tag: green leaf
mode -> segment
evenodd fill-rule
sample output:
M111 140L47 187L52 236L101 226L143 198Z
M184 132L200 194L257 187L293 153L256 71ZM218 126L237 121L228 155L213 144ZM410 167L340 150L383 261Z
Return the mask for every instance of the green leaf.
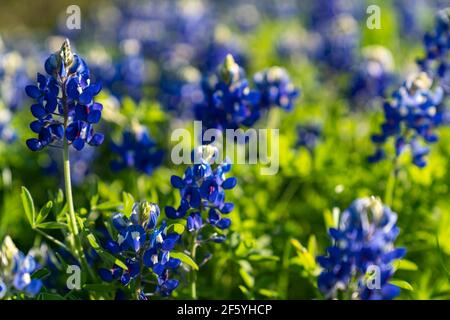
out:
M311 235L308 240L308 251L311 255L315 257L317 253L317 243L316 239L314 235Z
M123 203L123 212L126 217L129 218L131 215L134 203L134 198L130 193L124 192L122 193Z
M274 261L278 261L279 259L279 257L271 255L265 255L253 254L248 257L248 259L251 261L257 262Z
M278 297L278 292L272 290L266 289L261 289L257 292L261 295L269 298L274 298Z
M51 274L49 270L45 268L42 268L34 272L31 276L32 279L43 279L47 277Z
M32 197L30 193L26 187L22 186L22 188L21 197L26 216L31 226L34 227L35 215L35 210L34 203Z
M88 234L87 237L88 241L93 249L96 250L102 249L101 248L96 239L94 235L91 233L92 234Z
M248 288L253 288L254 284L254 279L244 268L240 268L239 271L240 274L245 284Z
M175 224L172 224L167 227L167 231L172 231L176 233L182 235L185 230L185 226L183 224L177 223L173 223Z
M121 203L116 201L109 201L102 203L93 207L92 210L105 211L117 210L119 206L120 208Z
M87 237L88 241L91 246L99 255L102 259L110 263L110 264L114 264L120 267L124 270L128 270L128 268L125 263L124 263L119 259L115 257L101 248L97 240L94 235L91 233L87 235Z
M53 203L52 201L48 201L41 209L38 214L36 220L36 224L39 224L45 220L53 207Z
M249 291L245 286L241 285L239 285L239 288L243 294L247 296L249 295Z
M38 295L37 300L64 300L66 299L62 296L58 294L43 292Z
M405 259L400 259L402 260L397 260L393 262L393 266L395 270L403 270L414 271L418 270L418 266L413 262Z
M110 264L114 264L126 271L128 270L128 268L124 262L119 259L115 257L111 254L101 249L97 250L96 250L100 257L104 260L110 263Z
M405 281L403 280L399 280L393 279L388 282L399 287L406 290L412 291L414 290L412 286L412 285Z
M199 267L191 257L182 252L171 251L170 253L170 257L175 258L182 260L180 261L190 266L194 270L199 270Z
M67 224L58 222L43 222L45 223L41 223L35 226L38 228L43 229L62 229L67 228Z

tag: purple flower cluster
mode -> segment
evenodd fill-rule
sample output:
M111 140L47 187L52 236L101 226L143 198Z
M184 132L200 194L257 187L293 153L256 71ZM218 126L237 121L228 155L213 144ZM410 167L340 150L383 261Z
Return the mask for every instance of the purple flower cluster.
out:
M400 288L388 282L394 273L392 262L396 259L402 258L407 251L403 248L394 248L394 242L400 232L396 225L397 215L375 198L362 198L353 202L350 207L341 214L337 228L330 228L329 233L333 241L333 245L327 248L327 254L316 259L323 269L318 279L318 289L328 298L337 298L340 292L352 299L373 300L389 300L395 298L400 292Z
M102 90L99 84L91 84L89 70L83 59L72 52L68 40L63 43L60 51L53 54L45 61L45 69L48 76L37 73L37 85L30 85L26 87L26 93L36 101L31 107L31 112L36 119L30 125L31 130L36 133L39 137L27 140L27 146L33 151L41 150L47 146L61 146L64 139L77 150L82 150L86 143L92 146L98 146L103 142L104 138L103 134L94 132L93 126L101 120L102 105L93 101L94 97Z
M172 186L180 191L181 201L180 206L176 209L170 206L166 207L166 214L168 218L175 219L179 219L188 215L187 220L187 227L189 231L193 231L201 229L204 224L202 213L207 211L207 217L206 221L211 225L220 229L226 229L230 227L231 223L231 219L222 216L230 213L234 209L234 204L230 202L225 202L225 191L234 188L237 182L236 178L232 177L227 178L226 175L231 169L231 164L225 161L219 164L214 168L212 166L217 150L213 147L209 145L199 148L194 155L195 161L193 166L187 168L183 177L172 176L171 180Z
M132 281L139 289L139 299L146 299L144 280L148 280L152 278L150 271L158 277L154 287L154 292L165 296L169 296L179 283L177 279L170 279L169 275L177 269L182 263L179 259L170 257L170 253L175 247L181 236L174 232L169 232L165 220L158 224L158 220L160 213L159 207L155 204L143 201L134 204L132 212L129 218L120 212L113 215L112 220L113 225L117 232L117 236L110 237L108 233L103 241L103 246L112 254L124 260L127 267L127 270L116 264L111 268L103 268L99 269L99 274L102 279L107 282L118 280L124 286L128 286Z
M369 161L376 162L385 158L385 153L382 146L390 137L394 137L395 149L397 158L409 146L412 152L412 162L419 167L424 167L426 164L424 157L429 152L429 148L422 145L421 140L427 143L434 143L439 139L433 130L442 124L444 114L443 110L439 107L443 97L443 91L441 87L431 90L432 81L425 72L411 77L392 95L392 99L384 103L384 114L385 118L384 122L381 126L381 133L372 136L372 141L377 145L377 149L374 155L369 157Z

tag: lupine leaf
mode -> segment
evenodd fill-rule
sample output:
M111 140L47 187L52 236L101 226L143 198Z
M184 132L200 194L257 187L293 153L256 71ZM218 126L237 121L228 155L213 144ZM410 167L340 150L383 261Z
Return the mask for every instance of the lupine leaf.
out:
M36 220L36 224L39 224L45 220L53 207L53 203L52 201L48 201L41 209L38 214Z
M62 296L58 294L51 293L45 292L38 294L37 300L64 300L66 299Z
M176 233L182 235L185 230L185 226L179 223L175 223L170 225L167 227L167 229L169 232L170 230Z
M414 290L412 286L412 285L405 281L403 280L399 280L393 279L388 282L399 287L406 290L412 291Z
M67 224L62 223L58 222L45 222L43 223L37 224L36 227L42 229L62 229L67 228Z
M123 211L124 215L128 218L131 216L132 210L133 209L134 199L132 195L126 192L124 192L122 193L123 201Z
M87 237L88 241L91 246L99 255L103 260L105 260L111 264L114 264L120 267L125 270L128 270L128 268L124 262L123 262L119 259L115 257L111 254L102 249L100 245L98 244L97 240L94 235L91 233L87 235Z
M42 268L34 272L31 276L32 279L43 279L47 277L51 274L49 270L46 268Z
M26 216L31 226L34 227L35 215L35 210L34 203L32 197L30 193L26 187L22 186L22 188L21 197Z
M194 270L198 270L199 269L198 266L192 258L184 253L180 252L172 251L170 253L170 257L180 259L182 262L188 265L194 269Z

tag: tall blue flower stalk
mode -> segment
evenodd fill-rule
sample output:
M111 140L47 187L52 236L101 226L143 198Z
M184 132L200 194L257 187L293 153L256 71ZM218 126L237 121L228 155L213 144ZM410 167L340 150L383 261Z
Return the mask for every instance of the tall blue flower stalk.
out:
M435 143L438 139L434 129L442 124L443 113L439 106L442 101L443 95L443 91L441 87L432 88L432 81L426 73L420 73L409 78L398 90L393 93L391 100L384 102L384 111L385 119L381 127L381 133L372 136L372 141L377 145L377 149L374 155L368 158L370 161L375 162L385 158L385 152L381 145L386 143L391 136L394 140L395 150L394 162L409 146L412 154L412 162L419 167L423 167L427 164L424 158L429 152L429 148L423 144Z
M30 85L25 88L26 93L36 101L31 107L31 112L36 119L30 125L31 130L37 134L37 138L31 138L26 141L28 147L33 151L39 151L48 146L62 149L64 168L64 174L66 197L69 213L69 225L73 234L72 245L76 256L86 270L90 271L83 250L73 203L70 169L69 152L70 145L80 152L87 144L91 146L99 146L104 140L104 134L94 132L94 125L100 121L102 109L102 105L94 101L94 97L101 91L101 85L91 83L89 68L82 58L72 52L69 41L65 40L59 52L50 55L45 64L46 75L38 73L37 78L37 85Z
M450 56L450 7L437 12L435 29L424 36L424 44L426 53L424 58L418 60L418 63L422 70L426 72L444 88L447 94L450 92L450 64L449 60Z
M162 164L164 152L158 148L155 141L153 140L148 131L144 126L135 123L130 130L124 130L121 144L112 143L111 149L113 153L117 154L118 159L112 161L111 166L114 171L118 171L127 168L133 168L150 176L156 168Z
M254 81L256 88L252 89L245 75L245 71L238 65L231 54L228 54L220 67L216 73L206 78L203 82L203 93L204 99L201 103L194 105L194 111L196 119L202 122L204 129L218 129L223 131L227 129L237 129L243 127L249 127L253 125L260 119L262 112L266 112L271 107L277 106L287 111L291 111L300 92L300 91L292 82L286 70L280 67L272 67L255 74Z
M260 93L261 97L260 104L261 108L265 108L267 109L273 106L277 106L287 111L291 111L293 108L296 100L300 94L300 91L292 82L289 75L285 69L280 67L272 67L254 74L254 82L256 87Z
M251 126L259 119L259 109L260 95L258 91L250 89L244 70L237 64L232 55L227 55L222 65L215 74L204 81L203 88L205 100L201 103L196 105L194 108L196 118L201 121L205 129L215 128L220 130L231 129L236 129L242 126Z
M395 271L392 262L403 257L407 251L403 248L395 248L394 242L400 232L396 224L398 216L376 198L362 198L353 202L349 208L340 214L338 226L329 229L329 234L332 239L333 245L327 248L327 254L316 259L323 269L318 278L318 288L327 299L340 298L368 300L391 300L400 294L400 288L389 283Z
M0 249L0 300L11 296L24 295L30 297L36 296L40 291L43 285L42 280L38 279L33 279L31 276L33 273L41 268L31 253L25 254L17 249L12 240L9 236L6 236Z
M231 219L226 217L234 208L234 204L230 202L225 202L225 192L235 187L237 183L237 179L233 177L225 177L231 168L231 164L226 161L214 165L218 150L210 144L206 146L202 146L193 152L193 156L194 164L186 169L183 177L175 176L171 176L171 183L173 187L179 190L181 197L181 202L177 209L168 205L165 209L166 216L171 219L186 219L187 230L191 233L191 258L195 260L196 256L197 248L204 243L211 241L219 243L225 241L226 237L222 230L228 229L231 225ZM191 294L193 299L197 298L196 287L196 275L193 270L193 278L191 281ZM215 231L211 233L206 230L207 225L211 226Z
M98 272L102 280L107 282L118 281L126 288L130 289L137 299L147 300L149 296L156 294L163 296L168 296L179 286L179 281L170 277L178 268L181 264L181 260L170 256L180 239L180 235L174 232L170 232L165 220L159 223L160 210L157 205L146 201L142 201L134 204L131 214L128 218L122 213L113 214L112 221L115 231L113 236L106 232L102 240L104 248L117 257L125 262L127 270L116 264L109 268L100 268ZM118 291L119 297L122 291Z
M349 93L352 103L352 107L356 108L371 107L377 103L378 103L380 98L384 99L386 96L387 90L395 78L394 75L394 60L390 51L386 48L382 46L367 46L362 51L362 59L352 77Z

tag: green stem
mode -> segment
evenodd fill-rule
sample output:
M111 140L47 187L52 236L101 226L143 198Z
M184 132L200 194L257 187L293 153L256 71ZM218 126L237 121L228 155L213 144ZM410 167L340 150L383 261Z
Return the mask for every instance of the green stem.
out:
M394 199L395 195L395 189L398 176L399 168L398 157L396 156L393 160L392 167L386 186L385 194L384 199L384 203L392 209Z
M67 251L70 251L68 247L63 243L57 239L41 230L37 228L36 227L35 231L40 234L46 238L50 241L59 246Z
M66 200L68 204L69 212L69 225L71 230L73 234L73 245L75 252L76 256L80 262L83 268L92 276L94 276L88 265L83 249L81 240L81 236L79 232L77 219L75 213L73 201L71 182L70 166L69 155L69 147L67 139L64 139L63 157L64 177L65 186Z
M193 300L196 300L197 298L197 285L196 287L197 276L196 272L193 268L191 271L191 277L192 275L191 282L191 296ZM197 243L197 239L198 231L195 231L193 235L192 245L191 252L191 258L195 261L196 254L196 250L198 245Z

